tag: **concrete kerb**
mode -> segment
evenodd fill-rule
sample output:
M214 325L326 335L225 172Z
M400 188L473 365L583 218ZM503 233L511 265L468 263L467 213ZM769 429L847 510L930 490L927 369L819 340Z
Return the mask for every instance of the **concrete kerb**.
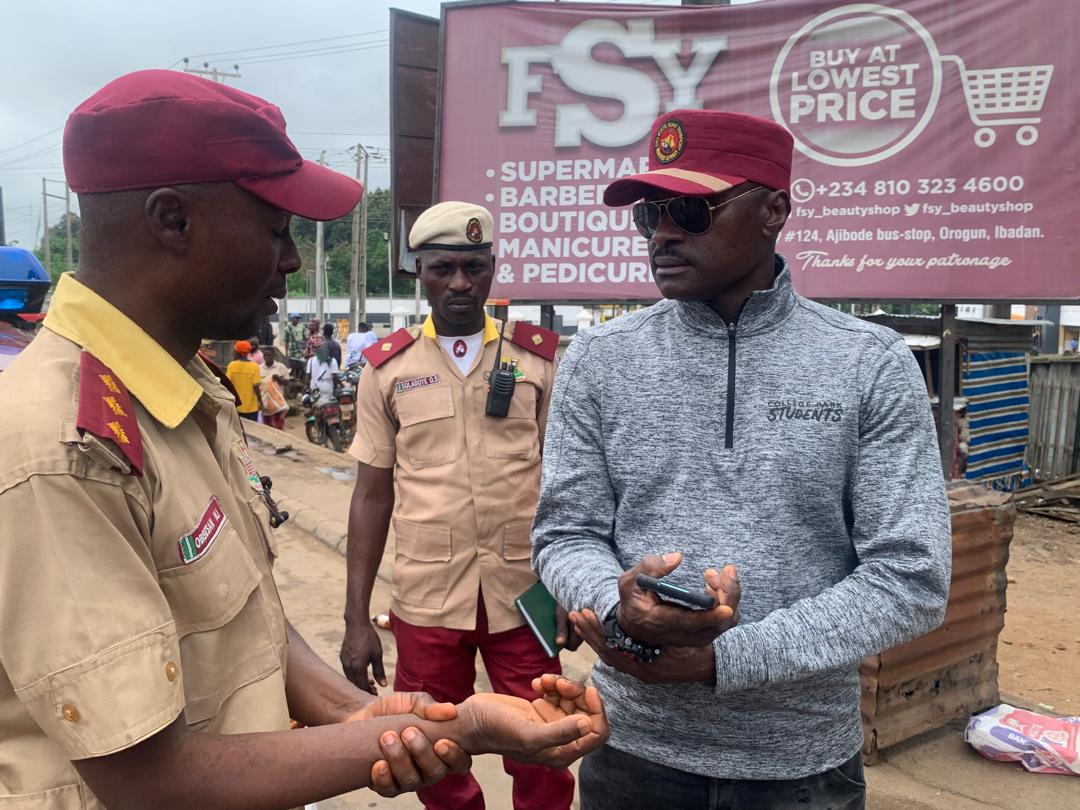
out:
M347 527L339 521L328 518L320 512L292 496L277 501L279 508L289 512L290 518L297 527L314 536L325 545L344 556L346 549Z
M343 555L346 551L347 525L328 516L294 496L276 498L279 508L289 512L290 518L300 529L312 535L329 548ZM290 436L279 430L255 423L251 425L245 425L248 440L257 450L273 455L280 455L297 450ZM314 456L314 460L327 466L340 466L341 455L313 445L302 449L304 454Z
M289 520L297 527L311 535L331 550L345 557L347 549L347 526L340 521L328 517L320 510L293 496L284 496L276 499L279 508L289 513ZM247 438L253 449L272 455L280 456L290 453L298 453L309 458L318 465L337 468L342 462L342 455L315 445L295 445L291 435L265 425L244 423ZM384 582L391 583L392 555L385 555L376 577Z

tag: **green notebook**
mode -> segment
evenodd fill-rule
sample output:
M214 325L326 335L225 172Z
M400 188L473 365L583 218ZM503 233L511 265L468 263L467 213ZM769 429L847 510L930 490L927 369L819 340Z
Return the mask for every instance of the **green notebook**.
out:
M556 601L542 582L539 581L515 600L515 604L548 656L553 658L563 648L556 644Z

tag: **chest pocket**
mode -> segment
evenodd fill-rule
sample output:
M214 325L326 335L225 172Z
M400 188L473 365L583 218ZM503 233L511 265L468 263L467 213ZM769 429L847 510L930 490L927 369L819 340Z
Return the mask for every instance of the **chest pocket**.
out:
M237 690L281 667L260 601L258 589L263 577L231 522L227 522L209 550L198 561L158 571L160 586L171 608L179 638L186 702L185 714L188 725L216 716L225 701Z
M458 455L458 439L452 388L444 386L415 390L398 396L395 400L400 427L398 435L399 453L403 453L414 467L419 468L438 466L454 462Z
M539 452L539 429L537 419L537 388L526 382L519 382L516 386L506 417L483 417L483 432L486 455L493 458L507 458L530 459Z

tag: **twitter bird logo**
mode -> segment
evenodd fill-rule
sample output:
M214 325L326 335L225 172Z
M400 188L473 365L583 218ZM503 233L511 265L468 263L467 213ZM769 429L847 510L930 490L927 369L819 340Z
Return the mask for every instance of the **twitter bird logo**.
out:
M920 209L920 203L913 203L904 205L904 209L906 216L911 217L918 213Z

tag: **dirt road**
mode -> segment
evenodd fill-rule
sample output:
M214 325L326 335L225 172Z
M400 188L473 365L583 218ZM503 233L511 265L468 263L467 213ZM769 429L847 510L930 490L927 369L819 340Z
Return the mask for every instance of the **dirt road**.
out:
M1042 703L1063 714L1077 714L1080 703L1080 633L1076 626L1076 584L1080 579L1080 534L1050 520L1022 516L1018 521L1009 567L1008 612L999 653L1003 701L1011 695L1031 705ZM979 757L962 741L962 725L953 725L884 751L879 764L867 770L870 810L974 810L980 808L1059 810L1080 806L1080 779L1029 774L1017 766L989 762ZM287 613L316 651L336 667L343 627L345 567L343 558L291 523L279 530L281 555L276 572ZM312 449L302 438L293 438L296 451L280 454L256 453L260 471L273 475L275 494L292 495L343 524L347 517L352 465L347 457ZM477 758L473 771L484 787L489 809L510 810L510 784L497 757L487 756ZM413 796L387 801L369 792L362 791L319 804L322 810L420 807ZM564 666L571 675L586 677L592 663L592 654L581 652L563 655ZM372 608L383 611L389 602L389 584L383 577L376 584ZM391 636L383 631L389 676L395 661ZM482 674L477 689L490 688Z

